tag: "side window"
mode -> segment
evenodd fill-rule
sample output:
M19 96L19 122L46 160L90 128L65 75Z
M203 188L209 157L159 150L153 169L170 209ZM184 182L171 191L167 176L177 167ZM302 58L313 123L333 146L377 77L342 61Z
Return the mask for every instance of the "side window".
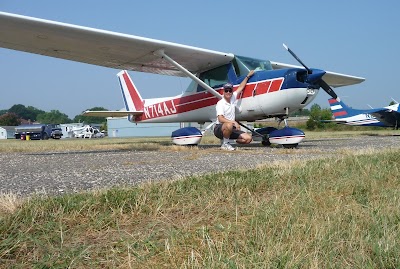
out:
M229 64L227 64L205 72L200 74L199 78L211 87L221 86L227 82L228 82L228 72ZM204 91L204 89L200 86L198 86L197 91Z

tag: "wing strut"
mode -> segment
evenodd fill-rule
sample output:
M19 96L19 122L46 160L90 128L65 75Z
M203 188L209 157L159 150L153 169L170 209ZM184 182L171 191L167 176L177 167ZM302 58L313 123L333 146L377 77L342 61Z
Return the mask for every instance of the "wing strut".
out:
M193 74L188 70L175 61L167 55L165 54L164 50L158 50L154 52L155 55L163 57L166 60L177 68L184 73L193 80L202 86L202 87L215 96L219 99L222 99L222 95L220 94L211 87L205 83Z

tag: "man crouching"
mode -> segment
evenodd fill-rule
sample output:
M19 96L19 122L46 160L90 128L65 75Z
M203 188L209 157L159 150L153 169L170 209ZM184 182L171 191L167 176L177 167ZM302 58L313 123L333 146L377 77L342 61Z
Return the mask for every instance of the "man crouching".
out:
M223 142L220 149L228 150L232 151L236 149L229 143L229 139L236 139L236 142L240 144L246 144L251 143L252 139L251 135L245 132L240 130L240 125L235 119L235 111L237 103L237 96L242 92L246 85L249 78L254 74L254 70L251 70L238 87L236 91L233 91L233 85L227 82L223 87L224 89L223 98L219 100L216 106L217 117L216 124L214 128L214 135L220 139L223 139Z

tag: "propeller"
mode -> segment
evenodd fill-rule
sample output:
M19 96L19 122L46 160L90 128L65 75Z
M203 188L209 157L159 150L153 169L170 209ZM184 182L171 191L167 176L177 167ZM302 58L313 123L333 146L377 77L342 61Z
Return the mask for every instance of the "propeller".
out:
M321 78L317 81L317 82L320 87L324 90L333 98L339 101L340 100L337 95L329 85ZM313 73L313 70L312 70L305 65L289 47L285 44L283 44L284 48L307 70L307 72L309 75Z

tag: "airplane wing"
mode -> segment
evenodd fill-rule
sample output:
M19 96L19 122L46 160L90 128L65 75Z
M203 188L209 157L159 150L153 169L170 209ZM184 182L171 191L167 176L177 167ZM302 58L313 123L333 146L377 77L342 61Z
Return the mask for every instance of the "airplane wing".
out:
M230 62L234 58L234 54L204 49L180 44L109 31L75 25L36 18L8 13L0 12L0 47L43 55L80 62L118 69L178 76L186 76L186 74L159 55L155 55L156 51L162 50L170 57L192 73L196 74ZM364 81L364 78L345 75L328 71L323 78L330 86L336 87L355 84ZM271 62L274 69L300 67L292 65L275 62Z
M0 47L1 47L75 61L118 69L153 73L166 75L187 76L161 57L153 53L161 49L170 57L194 74L220 66L229 62L234 58L233 54L215 51L163 41L97 29L13 14L0 12Z
M365 79L365 78L347 75L333 72L330 71L326 71L326 74L322 77L325 82L332 87L338 87L351 85L360 83L366 80ZM271 61L271 66L272 64L273 69L296 68L303 68L305 67L276 62Z
M370 112L370 114L374 116L378 120L383 123L389 126L398 126L400 122L400 113L397 111L389 109L380 109L373 112Z
M134 116L143 114L143 111L90 111L88 110L82 113L83 116L106 117L123 117L131 115Z

